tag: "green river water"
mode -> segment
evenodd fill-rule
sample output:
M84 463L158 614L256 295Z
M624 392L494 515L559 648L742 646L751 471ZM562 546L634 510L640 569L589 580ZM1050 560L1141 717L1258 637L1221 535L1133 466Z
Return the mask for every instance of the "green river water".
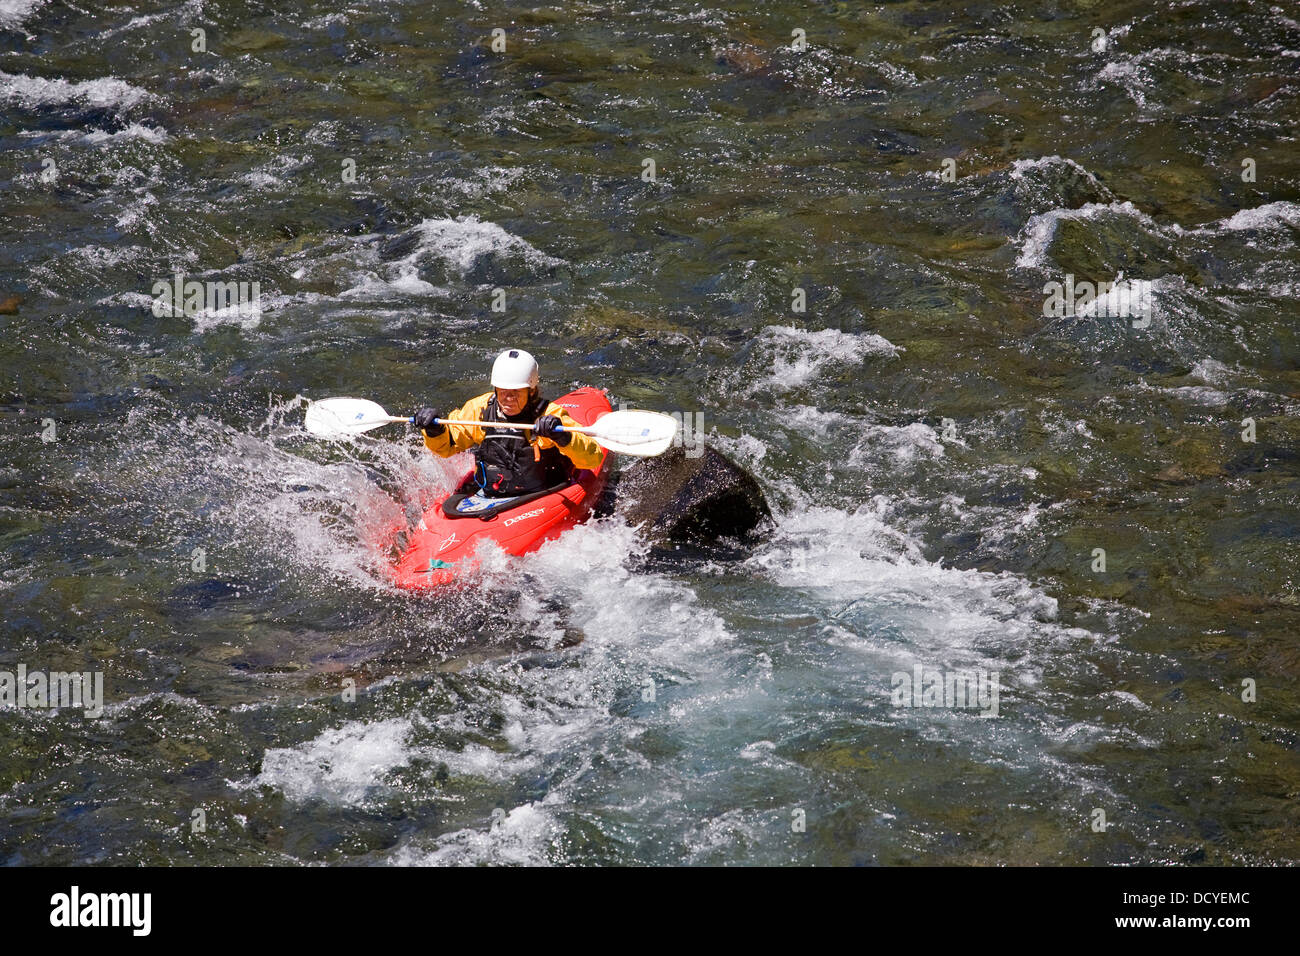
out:
M1300 143L1300 5L1278 2L529 3L0 0L0 671L99 671L105 712L0 707L0 860L10 864L1294 864L1300 861ZM776 516L773 533L747 550L655 557L616 511L517 561L492 556L474 586L422 598L392 589L384 578L407 529L466 464L436 461L399 425L346 445L314 441L301 429L305 399L354 394L403 413L480 394L494 354L513 344L537 354L548 395L595 383L625 405L678 413L759 480ZM998 707L898 706L893 687L913 670L997 674ZM154 314L155 282L257 282L258 308ZM1049 283L1113 282L1143 308L1045 316Z

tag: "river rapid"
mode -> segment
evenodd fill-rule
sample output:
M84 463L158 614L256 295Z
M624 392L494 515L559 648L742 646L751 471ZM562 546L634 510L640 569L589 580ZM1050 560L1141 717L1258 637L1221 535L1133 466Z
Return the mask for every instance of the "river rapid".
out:
M1300 7L1252 0L1176 2L594 3L0 1L0 671L100 672L104 711L0 707L0 860L10 864L1223 864L1300 862L1300 599L1296 542L1300 527ZM467 465L434 459L402 425L345 444L316 441L301 428L307 398L370 397L394 412L454 406L483 391L493 355L513 344L538 356L548 396L593 383L627 406L679 413L702 438L755 473L775 513L772 533L748 549L654 556L616 511L517 561L490 554L474 586L420 597L386 583L404 532ZM184 308L157 288L179 282L245 283L251 305ZM933 690L965 674L976 680L966 702Z

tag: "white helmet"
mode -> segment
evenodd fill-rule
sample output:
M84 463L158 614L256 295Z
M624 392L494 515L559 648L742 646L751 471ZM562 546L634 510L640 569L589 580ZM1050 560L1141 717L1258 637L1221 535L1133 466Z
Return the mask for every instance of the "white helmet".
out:
M519 349L510 349L500 354L495 360L491 374L491 385L496 388L514 389L539 387L539 369L536 361L530 353Z

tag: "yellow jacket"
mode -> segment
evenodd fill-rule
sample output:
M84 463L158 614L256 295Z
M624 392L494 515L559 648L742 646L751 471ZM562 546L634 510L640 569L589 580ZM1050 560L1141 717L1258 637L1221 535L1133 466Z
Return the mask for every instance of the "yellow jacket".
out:
M446 425L444 431L435 437L424 436L424 443L431 452L445 458L468 450L481 443L486 438L483 429L478 426ZM558 446L548 438L536 438L531 441L544 449L555 447L580 469L598 469L603 459L604 451L594 438L574 431L567 446ZM470 420L481 420L494 393L490 391L472 399L444 417L449 419ZM568 411L551 401L543 414L557 416L565 427L583 427L573 419Z

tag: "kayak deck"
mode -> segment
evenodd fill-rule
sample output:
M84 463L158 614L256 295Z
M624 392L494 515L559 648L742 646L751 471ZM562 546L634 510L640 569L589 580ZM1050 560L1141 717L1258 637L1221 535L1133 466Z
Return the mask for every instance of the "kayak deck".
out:
M463 577L477 566L476 552L488 540L510 555L522 555L535 549L587 518L604 486L610 458L606 451L597 470L577 470L573 482L558 490L539 496L523 496L519 504L482 516L471 513L452 518L443 512L443 504L452 494L442 496L424 515L412 533L407 545L393 572L393 581L398 587L421 590L443 586ZM581 425L590 425L612 409L603 391L585 386L555 400ZM456 486L463 491L469 474Z

